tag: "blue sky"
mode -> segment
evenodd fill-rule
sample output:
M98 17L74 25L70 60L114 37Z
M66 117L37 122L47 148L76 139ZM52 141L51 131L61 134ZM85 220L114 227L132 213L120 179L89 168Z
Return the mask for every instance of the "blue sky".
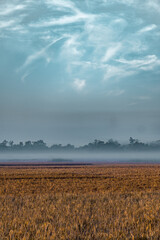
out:
M73 1L63 0L25 0L21 1L1 0L0 5L0 122L1 139L7 138L15 140L36 139L42 138L50 143L54 142L82 144L97 138L106 139L113 137L119 140L125 140L131 135L143 140L154 139L160 139L160 50L160 0L93 0L77 0Z

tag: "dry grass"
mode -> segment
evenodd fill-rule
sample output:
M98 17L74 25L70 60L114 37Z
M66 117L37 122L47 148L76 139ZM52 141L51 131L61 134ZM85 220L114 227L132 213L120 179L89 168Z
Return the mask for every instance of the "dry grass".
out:
M0 239L11 239L15 240L34 239L53 239L57 240L64 239L68 240L93 239L101 240L102 239L160 239L160 165L107 165L105 166L89 166L48 168L46 167L4 167L0 168Z

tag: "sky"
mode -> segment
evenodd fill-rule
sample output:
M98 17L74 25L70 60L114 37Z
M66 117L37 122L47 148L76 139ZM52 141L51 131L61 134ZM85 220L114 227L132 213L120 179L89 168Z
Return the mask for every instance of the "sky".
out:
M107 140L111 138L116 139L121 142L128 141L130 136L144 141L148 141L160 139L160 4L159 0L55 0L0 0L0 141L5 139L19 141L43 139L49 144L56 143L81 145L97 139Z

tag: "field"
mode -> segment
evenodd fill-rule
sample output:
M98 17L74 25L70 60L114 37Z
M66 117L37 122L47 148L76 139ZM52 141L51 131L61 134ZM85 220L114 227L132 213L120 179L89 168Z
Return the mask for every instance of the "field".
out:
M48 240L52 239L57 240L78 240L125 239L140 240L151 239L160 239L160 165L128 165L123 164L119 165L60 166L30 166L26 167L22 166L0 166L0 239L21 240L41 240L39 239Z

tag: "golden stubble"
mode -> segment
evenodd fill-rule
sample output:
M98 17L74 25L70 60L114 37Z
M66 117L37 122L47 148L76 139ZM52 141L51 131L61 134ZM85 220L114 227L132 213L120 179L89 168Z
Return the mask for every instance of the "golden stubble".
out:
M56 167L0 167L0 239L26 240L37 239L53 239L57 240L64 239L87 239L147 239L160 239L160 165L111 165Z

